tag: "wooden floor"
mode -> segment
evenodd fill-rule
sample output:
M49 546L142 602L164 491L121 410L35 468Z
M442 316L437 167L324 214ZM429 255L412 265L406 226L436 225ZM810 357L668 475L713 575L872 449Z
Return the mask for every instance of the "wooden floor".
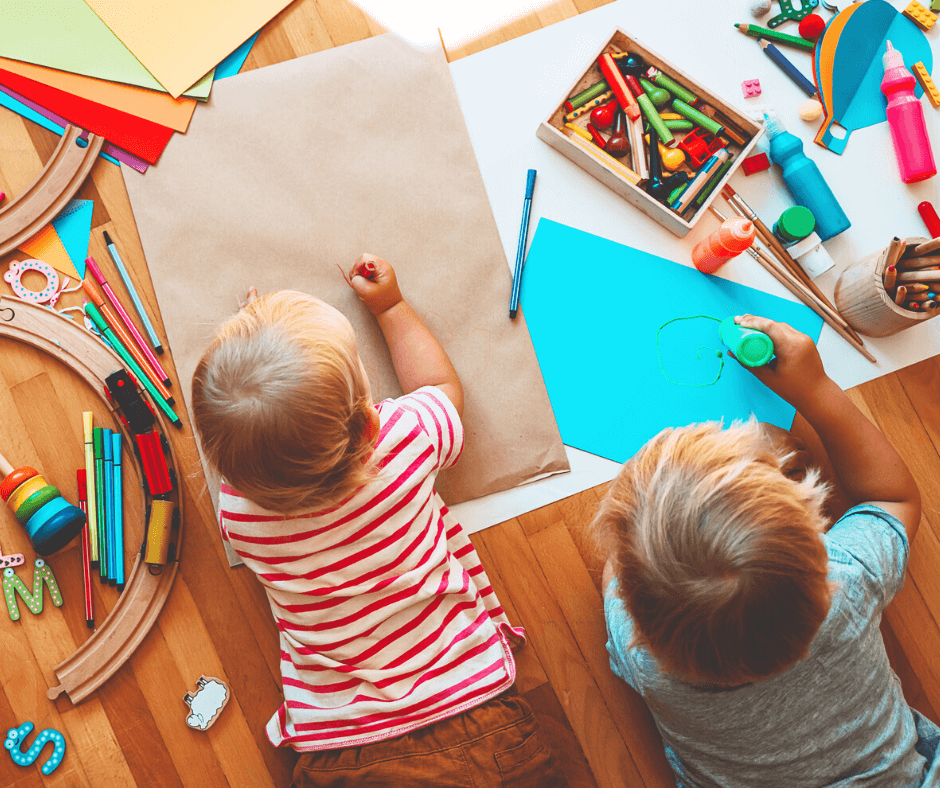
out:
M262 589L246 569L230 569L225 559L188 426L172 440L183 473L186 512L181 564L171 595L156 625L128 663L78 707L63 696L52 703L45 691L57 683L52 669L88 637L82 602L80 550L76 544L50 559L66 603L14 622L0 617L0 733L27 720L63 732L69 744L63 764L48 778L34 765L22 768L0 753L0 786L115 786L288 786L296 755L270 746L262 728L280 702L277 635ZM512 622L525 626L530 641L518 655L518 687L532 703L573 786L672 786L657 734L643 702L608 670L599 580L601 560L585 542L584 534L603 489L597 488L481 532L472 538ZM924 520L913 548L906 587L886 613L885 638L910 703L936 721L940 700L940 515L934 502L940 501L940 367L931 359L852 390L851 397L893 441L915 473L926 500ZM100 421L110 418L108 409L85 383L62 365L24 345L0 339L0 451L15 464L34 464L74 502L76 468L82 467L81 411L92 409ZM355 6L342 0L298 0L264 29L244 68L255 68L385 32ZM115 166L100 161L78 196L95 201L91 254L108 261L101 234L106 228L115 238L150 311L157 308L121 176ZM14 197L25 189L55 148L57 137L0 109L0 190ZM214 727L205 733L188 729L183 698L202 673L227 680L234 696ZM448 54L452 60L603 4L565 0ZM33 556L24 534L5 507L0 515L0 549ZM131 496L128 505L128 546L141 543L141 498ZM117 599L115 590L95 584L95 603L99 624ZM79 305L77 294L69 294L60 305ZM17 254L0 259L3 270ZM18 570L29 583L31 571Z

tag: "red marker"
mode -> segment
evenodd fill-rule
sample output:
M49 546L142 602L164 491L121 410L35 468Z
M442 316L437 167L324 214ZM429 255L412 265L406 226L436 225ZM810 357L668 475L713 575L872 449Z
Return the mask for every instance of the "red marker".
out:
M926 226L931 237L932 238L940 237L940 218L932 205L929 201L923 201L918 206L918 211Z
M377 273L377 267L373 261L365 261L359 268L357 273L361 276L372 281L373 281Z
M83 582L85 602L86 624L89 628L94 628L93 604L90 563L90 550L88 528L87 521L82 531ZM78 500L80 509L87 514L87 494L86 469L78 469L77 474Z

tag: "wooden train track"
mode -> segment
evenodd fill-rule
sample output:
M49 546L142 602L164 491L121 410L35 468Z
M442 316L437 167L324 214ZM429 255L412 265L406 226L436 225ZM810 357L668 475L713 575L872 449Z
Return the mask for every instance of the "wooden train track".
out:
M55 699L65 692L75 705L93 692L121 667L146 636L158 617L169 594L178 568L182 535L182 502L177 485L175 501L180 518L175 559L163 567L160 575L153 575L138 553L124 590L110 614L92 636L69 657L54 668L59 685L48 690L48 698ZM105 378L123 365L119 358L81 326L50 309L4 296L0 298L0 337L8 337L45 351L77 372L112 409L112 405L104 396ZM130 446L133 439L127 432L121 419L116 419ZM166 435L164 419L157 413L159 430ZM169 448L173 466L178 465Z
M8 203L0 212L0 256L7 254L34 235L51 222L64 208L81 186L93 166L105 140L99 136L89 134L84 148L78 141L82 129L69 125L63 135L51 158L39 175L24 192Z

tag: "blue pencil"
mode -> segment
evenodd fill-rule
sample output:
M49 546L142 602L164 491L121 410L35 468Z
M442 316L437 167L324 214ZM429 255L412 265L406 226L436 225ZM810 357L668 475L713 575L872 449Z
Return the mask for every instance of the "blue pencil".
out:
M758 43L768 57L804 92L811 98L816 98L818 91L814 84L805 77L783 54L778 48L768 41L763 39L759 39Z
M524 264L528 225L536 173L536 169L528 169L527 179L522 218L514 272L509 315L511 319L515 318L518 310L522 273Z

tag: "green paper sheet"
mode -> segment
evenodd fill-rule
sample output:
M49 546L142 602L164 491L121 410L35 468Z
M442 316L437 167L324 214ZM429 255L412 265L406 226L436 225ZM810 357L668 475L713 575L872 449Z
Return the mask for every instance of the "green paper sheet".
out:
M677 321L665 326L656 340L660 328L674 318L708 315L719 319L748 312L788 323L817 341L823 321L807 307L542 218L539 223L525 263L520 301L564 444L622 463L664 428L704 421L746 419L753 412L759 420L789 429L796 411L728 356L718 337L718 323L704 318ZM713 382L723 361L720 380Z
M160 84L83 0L0 0L0 53L5 57L83 75L166 92ZM214 72L210 72L183 95L203 100L208 99Z

